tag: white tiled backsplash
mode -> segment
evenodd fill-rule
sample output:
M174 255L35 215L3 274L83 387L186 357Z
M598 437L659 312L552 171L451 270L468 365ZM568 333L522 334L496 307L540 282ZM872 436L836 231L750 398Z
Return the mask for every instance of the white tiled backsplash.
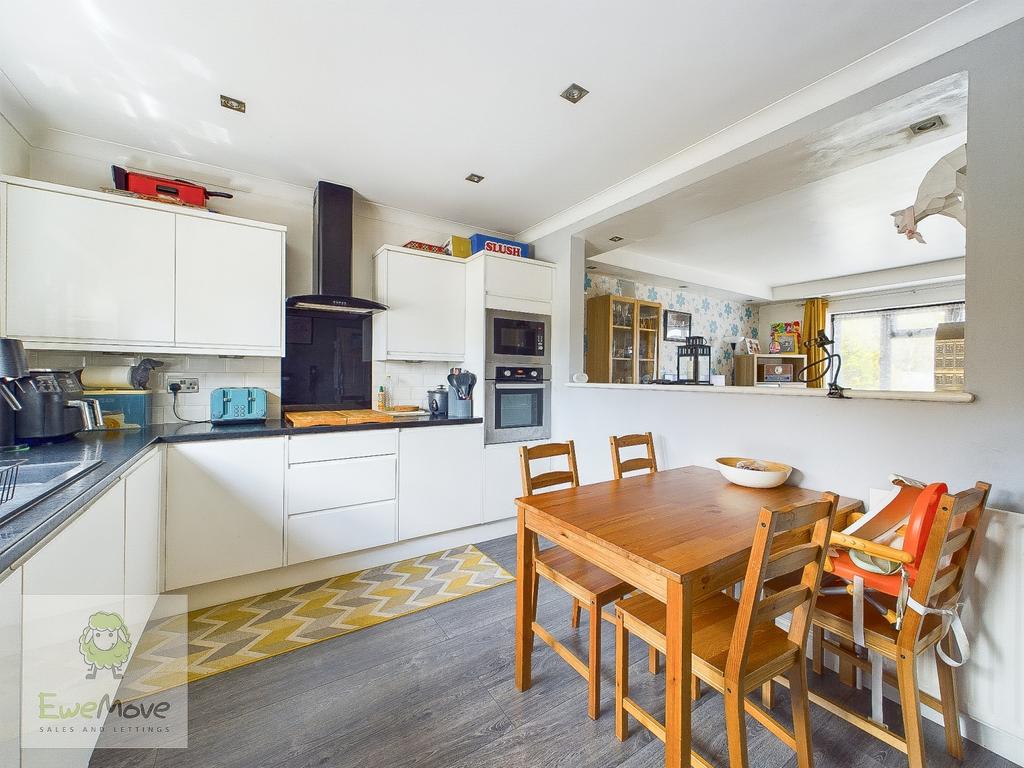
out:
M372 375L373 387L373 404L376 408L376 394L380 385L387 385L387 379L390 377L392 403L396 405L419 405L422 409L427 407L427 390L435 388L439 383L448 386L447 377L451 367L461 367L461 362L431 362L386 361L373 363Z
M29 352L29 367L65 370L76 370L88 365L135 365L145 356L165 362L152 374L149 387L153 392L152 424L179 422L172 412L172 395L166 392L166 377L185 376L199 378L200 392L192 394L179 394L178 399L178 413L187 420L204 420L209 418L210 390L220 387L258 387L268 391L268 419L279 419L281 414L280 385L280 359L259 357L229 357L194 355L91 353L34 350Z

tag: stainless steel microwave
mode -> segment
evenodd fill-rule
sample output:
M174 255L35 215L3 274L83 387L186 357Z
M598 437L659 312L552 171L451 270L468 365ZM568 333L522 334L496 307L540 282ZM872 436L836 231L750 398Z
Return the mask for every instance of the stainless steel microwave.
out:
M486 358L489 367L496 365L515 366L546 366L550 364L549 340L551 316L545 315L490 309L486 313Z

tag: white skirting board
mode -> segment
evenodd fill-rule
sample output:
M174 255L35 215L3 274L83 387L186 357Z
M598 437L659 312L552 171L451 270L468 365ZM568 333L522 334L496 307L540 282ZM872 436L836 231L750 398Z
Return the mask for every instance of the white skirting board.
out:
M1019 650L1020 640L1024 635L1024 611L1021 606L1024 593L1024 515L989 508L982 522L983 542L976 567L967 585L965 605L961 613L971 644L971 659L957 673L960 695L961 727L964 737L1019 765L1024 765L1024 664ZM921 688L935 696L939 696L933 657L930 653L919 661ZM928 719L941 724L941 715L922 705L922 715ZM887 698L899 702L896 690L887 685L884 692ZM826 653L826 664L834 671L838 666L834 657ZM863 682L867 688L870 682L865 674Z
M248 597L333 577L432 553L470 543L484 541L516 533L516 518L503 520L400 542L379 547L247 575L173 591L167 594L179 594L188 596L188 610L192 611Z

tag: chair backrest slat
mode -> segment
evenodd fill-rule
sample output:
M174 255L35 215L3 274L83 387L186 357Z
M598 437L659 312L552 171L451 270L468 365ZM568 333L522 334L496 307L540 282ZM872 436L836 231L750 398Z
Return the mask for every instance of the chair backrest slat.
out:
M792 611L810 597L810 589L801 583L764 598L759 602L754 620L754 625L776 620L781 616Z
M811 616L827 553L827 545L835 518L839 496L828 492L822 500L773 510L763 507L759 515L726 664L726 685L739 685L745 675L747 661L755 628L759 625L776 619L789 612L793 613L788 638L805 653ZM802 572L799 583L768 597L764 597L764 581L798 571ZM809 544L805 532L798 531L813 526Z
M947 535L946 539L941 552L941 559L948 557L959 551L964 547L969 545L974 533L970 528L958 528Z
M558 485L567 485L571 487L578 487L580 483L573 440L563 443L549 443L529 447L524 445L520 449L520 463L523 495L531 495L537 490ZM531 461L546 458L554 458L565 455L567 462L567 469L557 469L537 475L532 474Z
M812 542L788 548L775 553L769 558L764 577L765 581L769 581L779 576L785 575L814 562L820 553L820 548Z
M647 432L640 434L633 434L622 436L613 436L609 438L611 449L614 479L622 479L624 473L642 470L649 470L652 474L658 470L652 433ZM621 449L636 446L646 446L646 456L623 460L621 456Z
M929 591L929 599L942 593L957 581L960 575L960 568L956 563L952 563L941 569L936 574Z

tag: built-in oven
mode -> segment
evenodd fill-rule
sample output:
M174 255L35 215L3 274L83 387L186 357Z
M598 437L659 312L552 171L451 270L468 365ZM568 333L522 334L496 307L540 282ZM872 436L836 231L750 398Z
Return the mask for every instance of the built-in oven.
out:
M550 316L492 309L486 311L486 357L489 365L542 367L550 364L549 342Z
M486 381L485 443L490 444L550 439L551 433L550 408L551 404L551 385L549 368L545 366L523 367L496 366L487 370L489 375Z

